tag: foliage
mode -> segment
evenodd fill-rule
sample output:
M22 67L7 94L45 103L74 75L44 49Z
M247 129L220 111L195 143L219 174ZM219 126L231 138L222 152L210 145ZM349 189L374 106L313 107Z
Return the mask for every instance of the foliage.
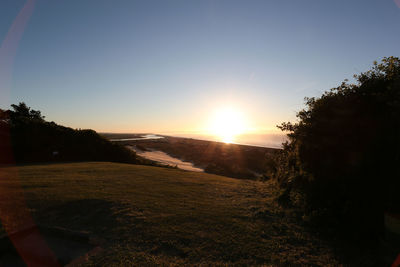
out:
M102 137L92 130L78 130L58 125L53 122L46 122L40 111L33 110L24 103L19 103L19 105L11 105L12 109L4 111L0 109L0 128L1 146L5 152L8 147L8 152L4 153L0 159L0 163L10 163L14 160L18 163L46 162L57 161L107 161L131 163L136 163L137 159L135 153L121 146L112 143ZM11 154L12 150L13 157L5 154Z
M298 122L294 123L284 123L278 128L288 132L289 141L285 143L283 151L276 159L275 177L285 191L281 199L301 208L315 219L319 218L321 223L338 225L341 230L347 225L349 230L361 233L376 231L382 226L382 216L384 211L388 210L399 212L400 160L400 59L395 57L383 58L381 63L374 62L372 70L354 76L356 83L350 85L346 79L340 86L330 90L317 98L305 98L306 108L297 113Z

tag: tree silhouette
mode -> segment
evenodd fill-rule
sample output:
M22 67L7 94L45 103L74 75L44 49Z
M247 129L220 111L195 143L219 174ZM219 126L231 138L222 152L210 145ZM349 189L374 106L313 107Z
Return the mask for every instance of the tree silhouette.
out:
M277 160L275 176L285 191L281 199L304 209L307 214L311 214L321 222L339 225L356 225L359 232L378 231L382 224L383 212L389 210L399 212L400 204L399 192L400 180L400 59L395 57L386 57L379 63L375 61L371 70L355 76L356 84L350 84L346 81L317 98L306 98L306 108L297 113L298 122L292 123L284 123L278 128L288 132L289 141L284 144L284 149Z

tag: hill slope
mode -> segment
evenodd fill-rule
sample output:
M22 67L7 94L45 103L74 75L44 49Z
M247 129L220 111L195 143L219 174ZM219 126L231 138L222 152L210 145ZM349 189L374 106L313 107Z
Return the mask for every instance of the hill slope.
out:
M81 161L105 161L129 163L143 163L147 162L137 158L135 153L117 144L113 144L98 134L93 130L88 130L74 129L56 124L45 120L40 111L34 110L29 107L24 103L19 103L19 105L12 105L12 110L4 110L0 109L0 152L0 164L50 162Z
M16 196L24 196L37 224L57 226L77 231L86 231L105 240L102 252L90 258L86 265L118 266L164 264L172 265L197 264L228 265L237 264L253 265L270 264L276 265L305 264L329 266L338 264L327 246L307 232L276 207L271 200L275 194L271 186L254 181L233 179L214 175L138 165L92 162L78 163L22 166L17 168L0 168L1 177L10 177L0 181L0 190L14 196L12 202L5 194L0 195L1 203L7 203L15 210L22 209ZM8 215L3 204L2 216Z

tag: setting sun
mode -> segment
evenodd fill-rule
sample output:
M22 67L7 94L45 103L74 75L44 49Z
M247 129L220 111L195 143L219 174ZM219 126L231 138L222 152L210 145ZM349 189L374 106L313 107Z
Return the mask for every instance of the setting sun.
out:
M246 126L244 117L242 113L238 110L228 107L230 108L222 108L216 111L213 116L209 130L211 134L215 135L221 141L228 143L232 143L235 139L236 136L242 133L246 130Z

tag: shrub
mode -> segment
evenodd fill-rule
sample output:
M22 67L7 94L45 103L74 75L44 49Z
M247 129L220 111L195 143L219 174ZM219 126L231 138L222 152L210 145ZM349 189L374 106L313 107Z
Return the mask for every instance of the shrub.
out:
M399 213L400 160L400 59L395 57L383 58L381 63L374 62L373 69L355 76L356 84L350 84L346 81L317 98L306 98L306 108L297 113L298 122L294 123L284 123L278 128L288 132L289 141L285 143L283 151L277 156L274 176L285 191L282 198L288 202L303 209L305 213L319 219L322 224L338 225L337 229L347 228L360 234L379 231L381 227L383 212L388 209Z

